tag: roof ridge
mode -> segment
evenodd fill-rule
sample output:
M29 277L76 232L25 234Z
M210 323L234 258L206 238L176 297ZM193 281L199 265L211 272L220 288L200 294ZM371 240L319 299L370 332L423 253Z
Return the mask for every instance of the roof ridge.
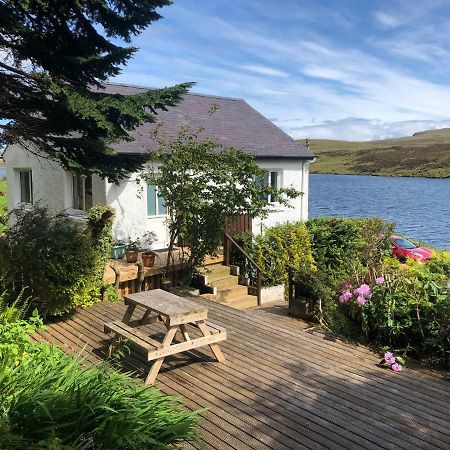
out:
M204 97L223 99L237 101L242 101L246 102L245 99L236 97L222 96L217 95L213 94L208 94L193 92L189 92L185 95L192 95ZM108 81L102 84L105 85L120 86L141 89L162 89L160 88L153 87L131 84L119 82L114 82Z

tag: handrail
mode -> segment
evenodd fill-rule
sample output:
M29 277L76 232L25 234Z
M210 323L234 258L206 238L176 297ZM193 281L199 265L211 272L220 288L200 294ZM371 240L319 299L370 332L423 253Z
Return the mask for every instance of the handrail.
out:
M261 304L261 274L262 270L259 266L253 259L228 233L224 233L225 239L224 259L225 265L229 265L230 261L231 253L231 248L229 245L229 243L233 244L237 249L249 262L256 270L256 278L257 298L257 302L259 307Z
M225 233L225 237L234 244L234 245L246 258L255 268L261 271L263 270L258 266L258 265L246 251L227 233Z

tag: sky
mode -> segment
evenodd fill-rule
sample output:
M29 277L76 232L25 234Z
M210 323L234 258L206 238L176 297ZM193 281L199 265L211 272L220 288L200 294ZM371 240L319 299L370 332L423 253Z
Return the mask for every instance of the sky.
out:
M141 49L113 81L155 87L161 87L188 81L196 81L193 92L242 98L293 137L298 139L313 138L368 140L410 135L417 131L450 126L450 2L445 0L174 0L173 5L159 10L164 18L154 23L132 42Z

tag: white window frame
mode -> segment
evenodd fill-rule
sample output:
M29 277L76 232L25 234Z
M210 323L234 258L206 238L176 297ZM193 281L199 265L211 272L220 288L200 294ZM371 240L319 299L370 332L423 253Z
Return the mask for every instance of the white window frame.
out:
M16 169L17 176L18 196L18 204L27 205L33 205L34 201L33 196L34 192L33 191L33 173L32 169L26 168L22 168L20 169ZM24 173L29 174L29 190L28 194L30 201L23 201L22 198L22 192L23 194L22 185L22 174L26 174Z
M92 198L91 200L92 204L87 210L86 203L86 181L87 177L79 174L75 172L70 172L71 190L71 206L74 211L88 212L93 205L93 184L92 175L90 176L91 180L91 194ZM75 181L77 177L81 178L82 182L82 190L83 188L82 197L82 209L79 208L80 204L76 204L75 193Z
M282 169L269 168L265 168L263 169L267 171L267 174L269 178L269 182L271 185L272 179L272 174L276 174L276 183L275 188L280 189L282 185ZM268 195L266 199L267 203L270 204L275 205L279 203L275 201L271 195Z
M146 185L146 210L147 218L165 218L167 215L167 205L166 208L166 212L162 213L159 212L159 204L158 200L159 196L159 190L158 186L147 182ZM154 197L155 203L156 214L154 214L150 215L148 211L148 187L149 185L153 186L155 191Z

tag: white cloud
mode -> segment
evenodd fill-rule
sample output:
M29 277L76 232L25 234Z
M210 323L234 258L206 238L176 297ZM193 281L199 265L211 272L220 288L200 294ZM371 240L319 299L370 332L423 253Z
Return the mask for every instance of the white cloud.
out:
M259 74L267 76L286 78L289 77L289 74L283 71L271 68L271 67L256 65L244 65L242 68L245 70Z
M400 25L401 25L401 21L395 17L382 11L374 13L375 18L382 26L390 28L394 28Z
M313 132L322 137L353 139L367 139L405 134L421 129L432 128L450 118L450 86L445 79L440 83L419 71L413 73L394 61L375 56L366 49L374 44L368 38L365 52L356 44L340 44L337 40L330 41L313 31L299 27L296 33L274 34L254 21L247 23L228 21L178 7L182 13L178 19L183 28L183 36L176 35L177 23L160 34L154 33L149 41L144 33L139 43L143 49L119 79L124 82L137 82L144 85L161 86L192 80L198 82L194 90L199 92L245 98L248 102L267 117L276 118L275 122L288 131L298 136ZM359 117L356 122L341 122L349 117ZM187 40L184 36L189 36L202 44ZM403 52L414 51L403 45ZM441 45L433 51L439 55ZM147 70L156 66L159 71ZM419 49L425 53L428 49Z
M394 138L399 137L410 136L416 132L435 129L450 127L450 120L434 121L421 120L397 122L383 122L377 119L351 118L347 118L337 121L328 121L315 125L288 129L287 131L295 138L300 139L304 138L329 139L359 141L365 141Z

